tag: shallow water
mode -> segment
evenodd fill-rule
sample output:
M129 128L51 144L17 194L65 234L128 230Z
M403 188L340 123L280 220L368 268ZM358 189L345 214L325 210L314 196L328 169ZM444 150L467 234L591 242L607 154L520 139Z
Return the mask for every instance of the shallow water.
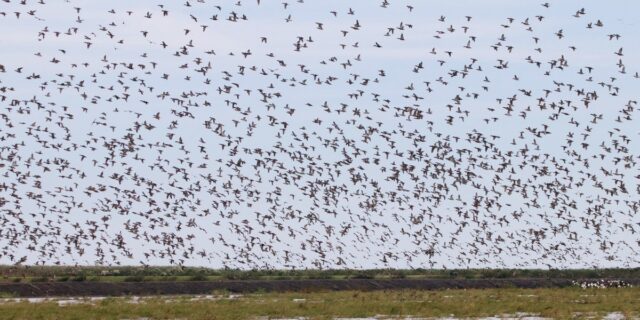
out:
M23 302L34 303L43 303L54 302L61 306L84 303L90 304L109 298L113 298L115 297L98 296L93 297L40 297L18 298L0 298L0 304L17 303ZM187 299L190 301L215 300L232 299L238 299L243 295L235 294L223 296L221 295L212 295L168 296L142 296L116 297L119 299L124 299L125 302L135 304L142 303L146 300L165 298L165 302L170 303L179 301L182 299Z

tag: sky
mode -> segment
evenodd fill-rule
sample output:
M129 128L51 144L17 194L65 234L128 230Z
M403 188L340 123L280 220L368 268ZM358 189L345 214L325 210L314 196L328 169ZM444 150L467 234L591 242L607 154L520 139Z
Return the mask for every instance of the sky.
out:
M185 1L10 1L0 3L0 63L6 72L0 73L0 170L1 264L179 264L225 268L438 268L507 267L511 268L638 267L640 240L638 161L640 147L636 119L639 63L638 2L627 1L527 1Z

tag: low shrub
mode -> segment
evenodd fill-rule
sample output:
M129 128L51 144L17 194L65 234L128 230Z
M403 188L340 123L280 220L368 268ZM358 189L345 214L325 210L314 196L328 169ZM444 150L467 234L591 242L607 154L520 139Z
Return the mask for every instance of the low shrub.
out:
M31 278L31 282L48 282L49 280L50 279L46 276L36 276L38 277L33 277Z
M80 275L78 275L71 278L71 281L79 282L83 282L87 280L87 279L86 275L82 274Z
M208 278L207 276L202 274L197 274L199 275L194 275L189 278L189 281L204 281L208 280Z
M365 273L357 273L350 278L355 279L372 279L374 278L373 275Z

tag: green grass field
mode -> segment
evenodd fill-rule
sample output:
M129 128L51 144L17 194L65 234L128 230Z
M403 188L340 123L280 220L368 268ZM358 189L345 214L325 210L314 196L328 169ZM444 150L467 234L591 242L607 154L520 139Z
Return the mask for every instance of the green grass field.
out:
M565 288L561 289L507 289L416 291L412 290L356 292L352 291L293 293L256 293L237 297L222 293L216 293L212 299L194 300L190 297L153 297L134 300L130 297L110 298L97 301L89 301L61 306L55 301L36 303L3 301L0 305L0 319L137 319L141 318L158 319L238 319L307 317L313 319L328 319L336 317L358 318L383 315L389 318L397 318L409 316L420 317L454 317L458 318L491 316L523 312L558 319L580 319L594 316L598 318L612 312L619 312L628 318L640 315L640 288L594 289Z

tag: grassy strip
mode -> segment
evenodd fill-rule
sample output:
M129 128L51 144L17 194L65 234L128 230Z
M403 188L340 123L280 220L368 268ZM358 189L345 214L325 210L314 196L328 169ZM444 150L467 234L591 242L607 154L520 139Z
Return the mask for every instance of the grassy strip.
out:
M640 278L640 268L628 269L581 269L551 270L529 269L476 269L454 270L428 269L400 270L395 269L359 270L346 269L342 270L221 270L204 268L154 267L135 267L131 266L117 267L27 266L0 266L0 281L9 282L77 281L105 281L109 282L128 281L191 281L199 279L216 280L224 279L237 280L259 279L264 280L301 279L398 279L402 278L425 279L475 279L498 278L565 278L572 279L595 278Z
M308 317L314 319L323 319L337 317L369 317L377 315L435 317L453 316L458 317L476 317L525 312L558 319L579 318L613 312L621 312L627 317L640 315L640 288L592 289L563 288L559 289L504 289L470 290L418 291L413 290L357 292L351 291L299 293L266 293L246 295L236 299L192 301L187 297L175 298L155 297L133 304L126 298L112 298L96 302L59 307L55 302L30 304L25 302L0 304L0 319L115 319L147 317L153 319L185 318L190 319L245 319L259 317Z

